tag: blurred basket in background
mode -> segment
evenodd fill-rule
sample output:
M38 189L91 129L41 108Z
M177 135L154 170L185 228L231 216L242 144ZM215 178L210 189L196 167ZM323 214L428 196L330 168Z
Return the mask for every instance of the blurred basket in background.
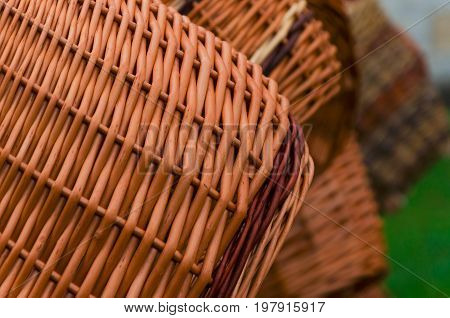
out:
M347 72L345 77L341 79L341 65L346 68L352 64L353 60L351 35L347 27L346 17L339 2L295 0L274 1L270 0L247 1L237 0L165 0L172 6L188 16L195 22L205 27L231 43L239 50L263 66L264 73L279 82L281 92L290 99L292 113L296 119L307 119L312 128L308 138L311 151L318 172L322 171L344 146L353 126L354 120L356 81L356 73L352 70ZM330 42L329 30L333 35L330 41L338 45L338 50Z
M305 200L303 207L259 294L262 297L336 297L353 296L383 279L386 269L384 254L385 249L382 233L382 223L379 217L376 202L368 180L359 147L354 137L339 157L335 159L329 169L315 180Z
M360 134L360 140L365 161L380 203L383 210L395 210L404 201L404 197L409 188L434 161L450 150L450 136L447 111L437 95L430 78L424 59L413 41L390 23L376 0L345 0L350 21L355 40L355 51L361 84L358 106L357 128Z
M252 295L256 293L299 209L312 178L313 166L301 129L288 115L289 101L278 94L278 84L262 75L260 66L249 63L244 55L236 53L230 45L163 6L144 0L139 2L74 0L10 1L0 0L0 296L19 297L206 296ZM265 204L270 195L271 205Z

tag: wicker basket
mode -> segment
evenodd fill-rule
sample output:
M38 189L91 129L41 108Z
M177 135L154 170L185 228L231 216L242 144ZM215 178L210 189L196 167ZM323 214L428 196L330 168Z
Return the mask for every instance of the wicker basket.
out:
M341 63L347 68L353 61L351 40L340 2L334 1L285 0L281 1L263 0L254 1L242 0L165 0L171 5L189 16L195 22L202 25L233 44L238 49L262 65L265 73L278 81L282 93L290 99L292 112L297 119L307 119L312 130L308 137L311 151L318 172L322 171L342 148L353 126L354 118L356 75L353 71L347 71L343 78L339 72ZM324 25L334 31L332 39L338 46L338 55L340 61L336 61L336 48L330 42L330 34L324 30ZM324 23L315 16L324 17ZM339 94L340 87L344 88ZM326 107L318 108L326 104Z
M409 188L436 159L450 151L450 135L447 111L437 96L430 79L422 55L407 34L393 27L375 0L346 0L348 13L355 38L359 72L361 76L361 85L358 112L357 127L359 131L363 154L382 209L386 211L397 209L404 201L404 197ZM389 67L380 67L380 65L389 65ZM396 63L391 63L394 56Z
M313 167L301 129L288 115L289 104L286 98L279 96L276 82L263 76L261 68L234 51L230 45L163 6L144 0L139 2L75 0L0 0L0 296L60 297L155 296L240 296L255 295L299 209L312 178ZM271 205L263 204L271 196Z
M355 295L355 291L360 291L382 278L386 268L381 225L376 203L369 185L359 148L353 138L342 154L337 158L326 172L316 179L305 201L304 206L270 272L259 295L263 297L326 297Z

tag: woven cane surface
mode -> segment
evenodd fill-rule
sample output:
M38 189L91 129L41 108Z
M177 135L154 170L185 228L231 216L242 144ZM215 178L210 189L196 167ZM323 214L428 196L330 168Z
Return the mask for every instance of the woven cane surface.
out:
M291 100L291 113L300 121L308 119L311 130L308 139L312 155L320 172L341 149L352 127L354 108L355 80L353 72L343 81L339 72L342 64L346 67L352 58L351 42L346 43L345 39L349 32L344 16L341 12L340 2L335 1L330 5L321 1L291 0L276 1L264 0L165 0L169 5L187 15L195 22L204 26L231 43L253 61L262 65L264 72L279 83L281 92ZM324 29L323 16L326 26L333 25L332 30L340 28L337 44L342 46L342 56L332 43L336 38L330 39L330 34ZM342 86L346 96L337 96ZM343 60L336 60L338 55Z
M186 18L150 1L90 0L0 0L0 7L0 282L0 296L66 297L149 296L203 296L213 281L218 263L245 222L249 206L263 194L275 170L287 166L296 170L283 189L287 202L278 202L269 219L260 219L268 230L252 239L252 250L245 254L248 259L236 288L242 296L256 289L252 284L263 276L252 263L268 265L273 254L265 248L283 235L296 213L311 180L313 168L301 130L288 116L289 101L278 94L278 84L263 76L261 67L248 62L244 55L235 52L230 45L192 23ZM298 145L288 149L286 144Z

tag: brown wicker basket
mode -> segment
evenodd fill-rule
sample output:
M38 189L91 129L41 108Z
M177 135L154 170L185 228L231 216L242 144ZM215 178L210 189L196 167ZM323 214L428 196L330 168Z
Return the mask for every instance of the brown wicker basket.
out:
M195 22L202 25L233 44L238 49L250 57L252 61L262 64L265 73L278 81L282 93L290 99L292 113L298 119L307 119L312 130L308 137L311 151L318 172L323 170L341 149L345 143L352 128L354 120L353 116L355 103L356 75L353 71L347 71L343 78L339 72L341 63L346 69L353 63L352 42L340 1L327 1L285 0L281 1L261 0L165 0L171 5L189 16ZM324 30L324 25L333 31L331 40L337 44L340 61L336 61L336 48L330 42L330 34ZM339 95L340 87L344 88Z
M180 15L150 1L93 0L0 0L0 296L56 297L161 296L240 296L255 295L299 209L312 178L313 167L301 129L288 115L289 101L278 94L278 86L274 81L263 76L261 67L248 62L243 54L236 53L229 45ZM272 198L270 205L265 204L268 197Z
M319 297L348 296L381 279L386 269L381 224L376 203L370 188L358 146L353 137L351 142L326 172L316 179L304 202L304 206L292 229L267 278L259 295L263 297Z
M358 104L358 114L357 125L364 158L381 206L383 211L396 210L404 201L405 195L409 189L434 161L450 151L450 132L447 110L438 96L429 76L424 59L418 48L406 33L394 27L386 16L376 0L345 0L355 39L355 52L359 61L357 65L360 75L361 88ZM380 65L389 65L389 67L380 67Z

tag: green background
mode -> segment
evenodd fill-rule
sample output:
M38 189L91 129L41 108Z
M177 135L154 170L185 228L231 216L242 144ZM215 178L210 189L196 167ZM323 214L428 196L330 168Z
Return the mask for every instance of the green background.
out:
M394 214L388 214L384 216L384 228L386 236L388 250L390 271L385 283L386 290L391 297L448 297L450 293L450 158L444 158L431 167L425 175L410 191L405 206Z

